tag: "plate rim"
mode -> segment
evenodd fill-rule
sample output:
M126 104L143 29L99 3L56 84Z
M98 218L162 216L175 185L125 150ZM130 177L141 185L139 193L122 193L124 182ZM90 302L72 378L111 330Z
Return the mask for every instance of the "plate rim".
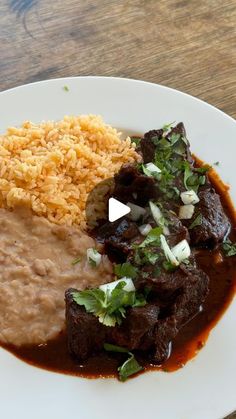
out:
M99 80L119 81L119 82L123 81L131 83L136 82L134 83L149 85L152 87L157 87L162 90L166 90L183 97L187 97L188 98L193 99L201 104L210 108L216 112L220 113L223 117L228 119L232 121L236 125L236 120L232 117L220 109L199 98L192 95L176 89L170 87L155 83L143 80L138 80L130 78L99 76L73 76L71 77L61 77L50 79L43 80L25 84L14 87L0 92L0 96L4 96L4 94L13 93L20 90L26 88L30 88L42 84L53 83L51 84L58 83L66 83L70 81L74 81L79 80L81 81L86 79ZM43 373L49 371L40 369ZM225 311L227 312L232 302ZM111 380L105 380L109 383L111 383ZM99 379L95 381L100 381ZM62 376L62 374L59 375Z
M91 79L92 80L98 79L99 80L110 80L124 82L128 82L148 85L157 87L161 89L171 91L174 93L191 98L213 109L222 114L236 124L236 119L221 109L210 103L198 97L191 94L178 89L161 84L144 80L132 78L111 76L92 76L88 75L86 76L78 76L58 77L50 79L45 79L23 84L0 91L0 95L2 95L10 93L29 87L29 88L40 84L55 83L72 80L83 80L83 79L87 80Z

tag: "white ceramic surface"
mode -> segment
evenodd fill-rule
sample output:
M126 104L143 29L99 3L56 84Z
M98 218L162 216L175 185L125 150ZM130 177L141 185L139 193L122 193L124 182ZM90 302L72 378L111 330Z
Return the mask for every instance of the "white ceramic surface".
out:
M184 368L174 373L155 372L144 374L123 384L113 379L88 380L49 372L25 364L6 351L0 348L0 417L4 419L55 419L75 418L84 419L129 419L157 418L164 419L219 419L236 409L236 335L235 330L236 308L235 299L224 316L213 330L206 345L194 360L190 361ZM162 86L133 80L110 78L82 77L46 81L20 87L0 93L0 132L3 133L7 126L18 125L25 120L39 121L50 119L60 119L66 114L82 114L92 113L101 114L108 123L125 130L140 133L173 121L184 121L192 150L200 157L209 163L220 161L219 172L223 179L231 184L231 195L236 203L235 155L236 149L236 122L230 117L213 107L193 97ZM62 88L66 85L69 89L68 93Z

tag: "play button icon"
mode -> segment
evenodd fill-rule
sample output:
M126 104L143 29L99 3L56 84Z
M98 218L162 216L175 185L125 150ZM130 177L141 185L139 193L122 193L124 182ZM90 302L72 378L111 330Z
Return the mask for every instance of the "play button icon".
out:
M116 199L114 198L109 198L108 207L108 218L110 222L113 222L126 215L131 211L130 207L122 203Z
M109 178L97 184L91 191L88 196L86 203L86 209L85 207L87 229L92 231L98 226L106 222L113 222L126 215L131 212L131 208L118 200L112 197L114 190L114 178Z

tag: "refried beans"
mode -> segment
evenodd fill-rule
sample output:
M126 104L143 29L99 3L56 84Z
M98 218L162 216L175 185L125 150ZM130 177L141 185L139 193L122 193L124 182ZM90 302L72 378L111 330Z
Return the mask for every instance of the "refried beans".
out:
M28 208L18 208L11 212L0 208L0 231L1 235L0 252L1 273L0 280L0 341L5 344L21 345L32 344L40 344L54 338L64 329L65 315L64 293L67 288L72 287L80 289L97 286L112 280L112 265L107 256L103 255L101 264L95 269L87 263L86 252L87 248L96 247L95 241L84 232L75 227L59 226L51 223L44 218L33 215ZM80 258L80 262L75 264L72 263L76 258Z

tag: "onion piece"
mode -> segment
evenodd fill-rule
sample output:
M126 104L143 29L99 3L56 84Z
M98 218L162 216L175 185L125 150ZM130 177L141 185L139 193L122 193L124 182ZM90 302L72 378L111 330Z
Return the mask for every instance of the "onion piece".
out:
M156 165L151 162L149 163L148 163L144 165L147 170L149 170L149 172L154 173L161 173L161 169L159 169Z
M194 213L194 205L190 204L186 205L180 206L179 211L179 218L182 219L191 219Z
M186 239L184 239L172 248L171 247L171 251L176 258L180 263L184 260L189 258L191 251L190 247Z
M92 261L97 268L101 262L102 256L96 249L92 248L88 248L87 251L87 258L88 262Z
M163 216L158 206L156 205L151 201L149 201L149 205L154 221L158 224L160 223L162 218L163 218Z
M179 265L179 261L177 260L175 256L172 252L168 244L164 235L160 235L161 246L165 255L166 259L174 266L178 266Z
M163 232L165 235L169 235L170 233L168 227L164 225L164 218L161 211L160 210L158 206L151 201L149 201L149 205L153 218L157 225L158 225L163 228Z
M126 284L123 289L128 292L135 291L135 287L133 282L131 278L127 277L124 277L120 279L112 282L101 285L99 288L100 289L106 293L107 292L111 293L116 286L121 282L125 282Z
M128 202L126 205L130 208L131 212L130 211L129 217L134 221L138 221L141 216L145 215L146 211L144 208L132 203Z
M144 224L138 227L140 232L143 236L147 236L150 231L152 230L152 226L149 224Z
M186 205L190 204L194 205L198 203L199 201L199 200L198 196L194 190L187 190L189 191L182 192L180 195L182 202Z

